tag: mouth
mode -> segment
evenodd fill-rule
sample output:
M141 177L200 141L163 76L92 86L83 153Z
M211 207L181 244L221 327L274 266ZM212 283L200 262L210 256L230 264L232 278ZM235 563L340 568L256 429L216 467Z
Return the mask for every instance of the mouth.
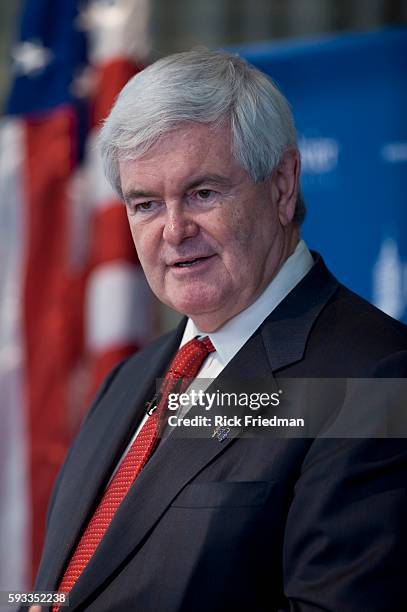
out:
M180 268L192 267L213 257L214 256L210 255L208 256L198 257L176 262L171 267Z

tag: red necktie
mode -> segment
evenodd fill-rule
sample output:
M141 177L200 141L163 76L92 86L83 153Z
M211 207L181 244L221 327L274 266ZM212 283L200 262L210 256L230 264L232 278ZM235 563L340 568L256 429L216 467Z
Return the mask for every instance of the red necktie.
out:
M164 379L160 389L161 398L156 410L149 416L120 465L105 491L99 504L84 532L64 574L58 590L62 592L69 592L78 579L91 558L110 524L117 509L154 450L158 441L164 412L167 405L168 395L176 389L178 393L182 393L189 386L191 379L195 378L206 356L215 350L208 336L200 340L194 338L183 346L177 353ZM53 606L53 612L58 612L59 606Z

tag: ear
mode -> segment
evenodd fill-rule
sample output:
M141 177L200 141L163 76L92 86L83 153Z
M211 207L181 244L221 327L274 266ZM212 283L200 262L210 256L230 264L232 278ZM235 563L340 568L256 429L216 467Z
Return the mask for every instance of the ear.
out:
M298 149L294 148L289 148L284 153L277 167L273 170L272 179L273 199L277 207L280 222L284 227L291 223L295 213L298 192L300 168L300 155Z

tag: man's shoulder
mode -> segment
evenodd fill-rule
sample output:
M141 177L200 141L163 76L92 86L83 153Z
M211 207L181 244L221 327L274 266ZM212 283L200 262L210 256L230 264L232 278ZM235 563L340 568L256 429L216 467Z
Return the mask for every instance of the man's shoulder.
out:
M400 360L407 369L407 327L384 313L340 283L326 267L322 258L318 253L313 252L314 264L312 268L286 297L263 324L263 338L272 356L271 360L285 375L305 377L368 377L376 375L376 369L381 367L382 360L390 359L397 367L391 371L400 371L399 366Z
M407 326L403 323L391 317L366 300L343 285L339 284L338 289L334 296L328 302L324 313L326 318L336 325L330 328L335 332L348 330L348 332L355 333L360 337L363 333L371 343L377 342L390 346L403 346L407 348Z
M343 364L351 376L365 376L376 375L381 369L386 376L387 363L401 361L406 362L407 352L407 326L389 316L361 297L340 283L336 292L328 301L317 320L309 339L309 350L319 350L327 360L331 359Z

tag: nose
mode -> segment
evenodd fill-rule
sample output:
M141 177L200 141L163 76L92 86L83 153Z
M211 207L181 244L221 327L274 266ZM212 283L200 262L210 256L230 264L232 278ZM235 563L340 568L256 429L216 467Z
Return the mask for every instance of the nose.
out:
M193 217L192 213L186 211L182 203L178 203L174 205L167 203L166 217L163 232L163 237L165 241L172 245L180 245L185 239L193 237L197 235L199 231L199 227Z

